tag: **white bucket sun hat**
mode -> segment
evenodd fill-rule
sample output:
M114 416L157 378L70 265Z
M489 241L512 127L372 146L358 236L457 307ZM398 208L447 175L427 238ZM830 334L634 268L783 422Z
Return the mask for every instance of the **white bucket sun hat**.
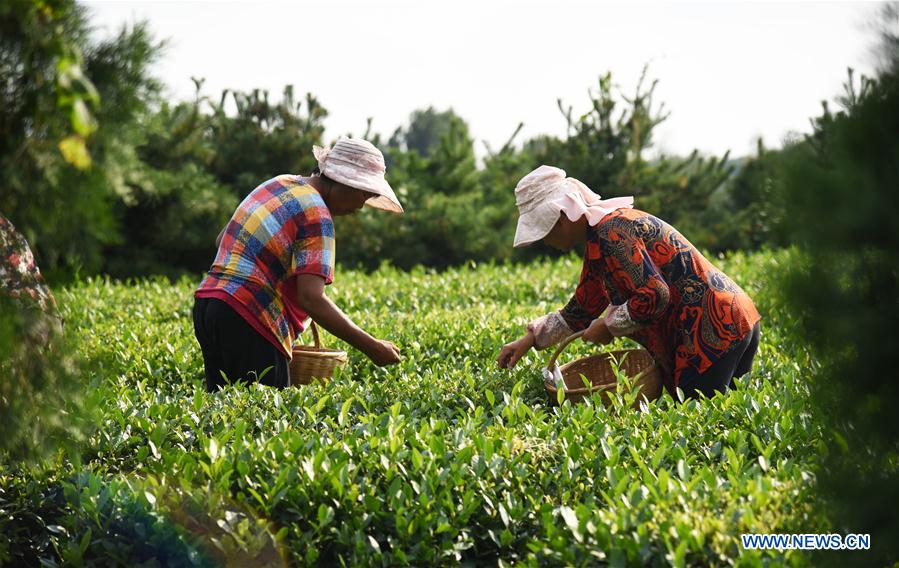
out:
M590 226L596 225L605 215L617 209L633 207L633 196L603 200L579 180L566 176L566 172L556 167L542 165L520 179L515 189L516 204L520 212L513 247L523 247L544 238L553 228L558 220L560 212L565 212L567 217L573 222L585 215Z
M364 139L341 138L330 149L314 145L313 153L318 163L318 167L322 174L335 181L356 189L378 194L377 196L366 201L366 205L379 209L395 213L403 213L403 208L395 193L385 178L386 168L384 157L380 150Z

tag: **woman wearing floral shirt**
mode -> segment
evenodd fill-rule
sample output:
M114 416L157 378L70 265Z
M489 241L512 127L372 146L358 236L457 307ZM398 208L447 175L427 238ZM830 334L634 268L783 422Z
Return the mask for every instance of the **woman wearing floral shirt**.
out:
M578 286L571 300L562 309L532 321L523 337L503 347L496 362L502 367L512 367L531 347L546 348L574 332L585 329L584 341L607 344L616 336L627 336L637 341L651 353L663 371L664 383L670 394L679 386L689 398L726 390L733 379L750 371L760 338L759 315L750 298L731 279L708 261L692 244L665 221L632 207L633 198L602 199L577 180L565 177L565 171L543 165L520 181L515 192L520 214L515 246L523 246L539 240L564 251L585 243L584 265Z

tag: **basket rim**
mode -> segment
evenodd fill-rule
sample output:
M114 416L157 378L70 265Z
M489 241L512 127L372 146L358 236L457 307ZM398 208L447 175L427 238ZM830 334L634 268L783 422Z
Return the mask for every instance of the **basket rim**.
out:
M641 348L634 348L602 352L573 360L559 367L560 372L572 365L584 361L599 358L607 359L614 355L616 358L621 354L628 354L634 352L643 352L650 356L652 363L630 379L637 382L650 373L655 371L659 368L657 363L648 350ZM565 389L566 396L573 395L587 394L609 390L617 387L617 383L610 383L610 384L588 387L579 387L575 389ZM544 379L544 385L546 390L553 394L558 392L557 387L549 379Z
M343 360L347 358L347 351L310 346L303 346L301 345L292 347L292 355L295 357L301 357L325 359L339 359Z
M624 355L641 352L651 357L653 356L644 348L632 348L630 349L623 349L596 353L570 361L559 366L560 370L565 369L574 364L580 362L600 358L606 359L614 357L619 359Z

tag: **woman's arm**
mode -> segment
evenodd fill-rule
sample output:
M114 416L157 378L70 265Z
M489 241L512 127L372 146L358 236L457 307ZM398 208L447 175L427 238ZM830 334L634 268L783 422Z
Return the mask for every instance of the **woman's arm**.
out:
M526 330L534 336L533 346L539 350L555 345L576 331L584 330L596 323L599 317L609 304L609 300L599 273L596 269L598 261L587 258L584 262L581 278L573 296L561 310L543 316L529 323ZM599 342L606 335L597 333L596 328L585 334L585 341Z
M345 315L335 303L328 298L324 292L325 281L321 276L312 274L300 274L296 276L297 292L297 302L307 313L315 321L331 333L364 353L378 365L385 365L399 362L401 358L398 348L391 342L378 340L360 328Z
M561 317L572 332L584 330L607 309L610 303L609 297L602 279L602 268L601 259L585 258L581 277L575 292L568 302L559 313Z
M574 332L562 316L561 312L557 311L537 318L527 325L527 331L534 336L534 347L538 350L545 349L560 342Z
M616 336L629 334L659 319L665 312L670 302L670 291L667 283L649 254L642 240L623 231L611 229L600 234L600 239L606 269L610 272L612 280L619 292L628 299L625 303L612 308L603 320L611 333Z

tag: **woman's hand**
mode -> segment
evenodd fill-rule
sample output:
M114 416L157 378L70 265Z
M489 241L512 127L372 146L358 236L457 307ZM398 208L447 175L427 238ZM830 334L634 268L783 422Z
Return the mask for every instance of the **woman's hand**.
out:
M384 366L400 362L402 358L398 347L391 342L377 339L360 328L347 317L324 293L324 278L313 274L301 274L296 276L297 292L296 301L314 320L331 333L364 353L378 366Z
M371 351L367 354L374 363L379 366L384 366L399 363L402 359L399 349L394 343L384 340L375 340Z
M582 339L584 342L598 344L608 344L615 338L608 329L603 318L596 318L584 332Z
M528 332L526 335L519 339L503 346L496 360L498 368L513 368L516 364L527 352L530 348L534 346L535 339L532 333Z

